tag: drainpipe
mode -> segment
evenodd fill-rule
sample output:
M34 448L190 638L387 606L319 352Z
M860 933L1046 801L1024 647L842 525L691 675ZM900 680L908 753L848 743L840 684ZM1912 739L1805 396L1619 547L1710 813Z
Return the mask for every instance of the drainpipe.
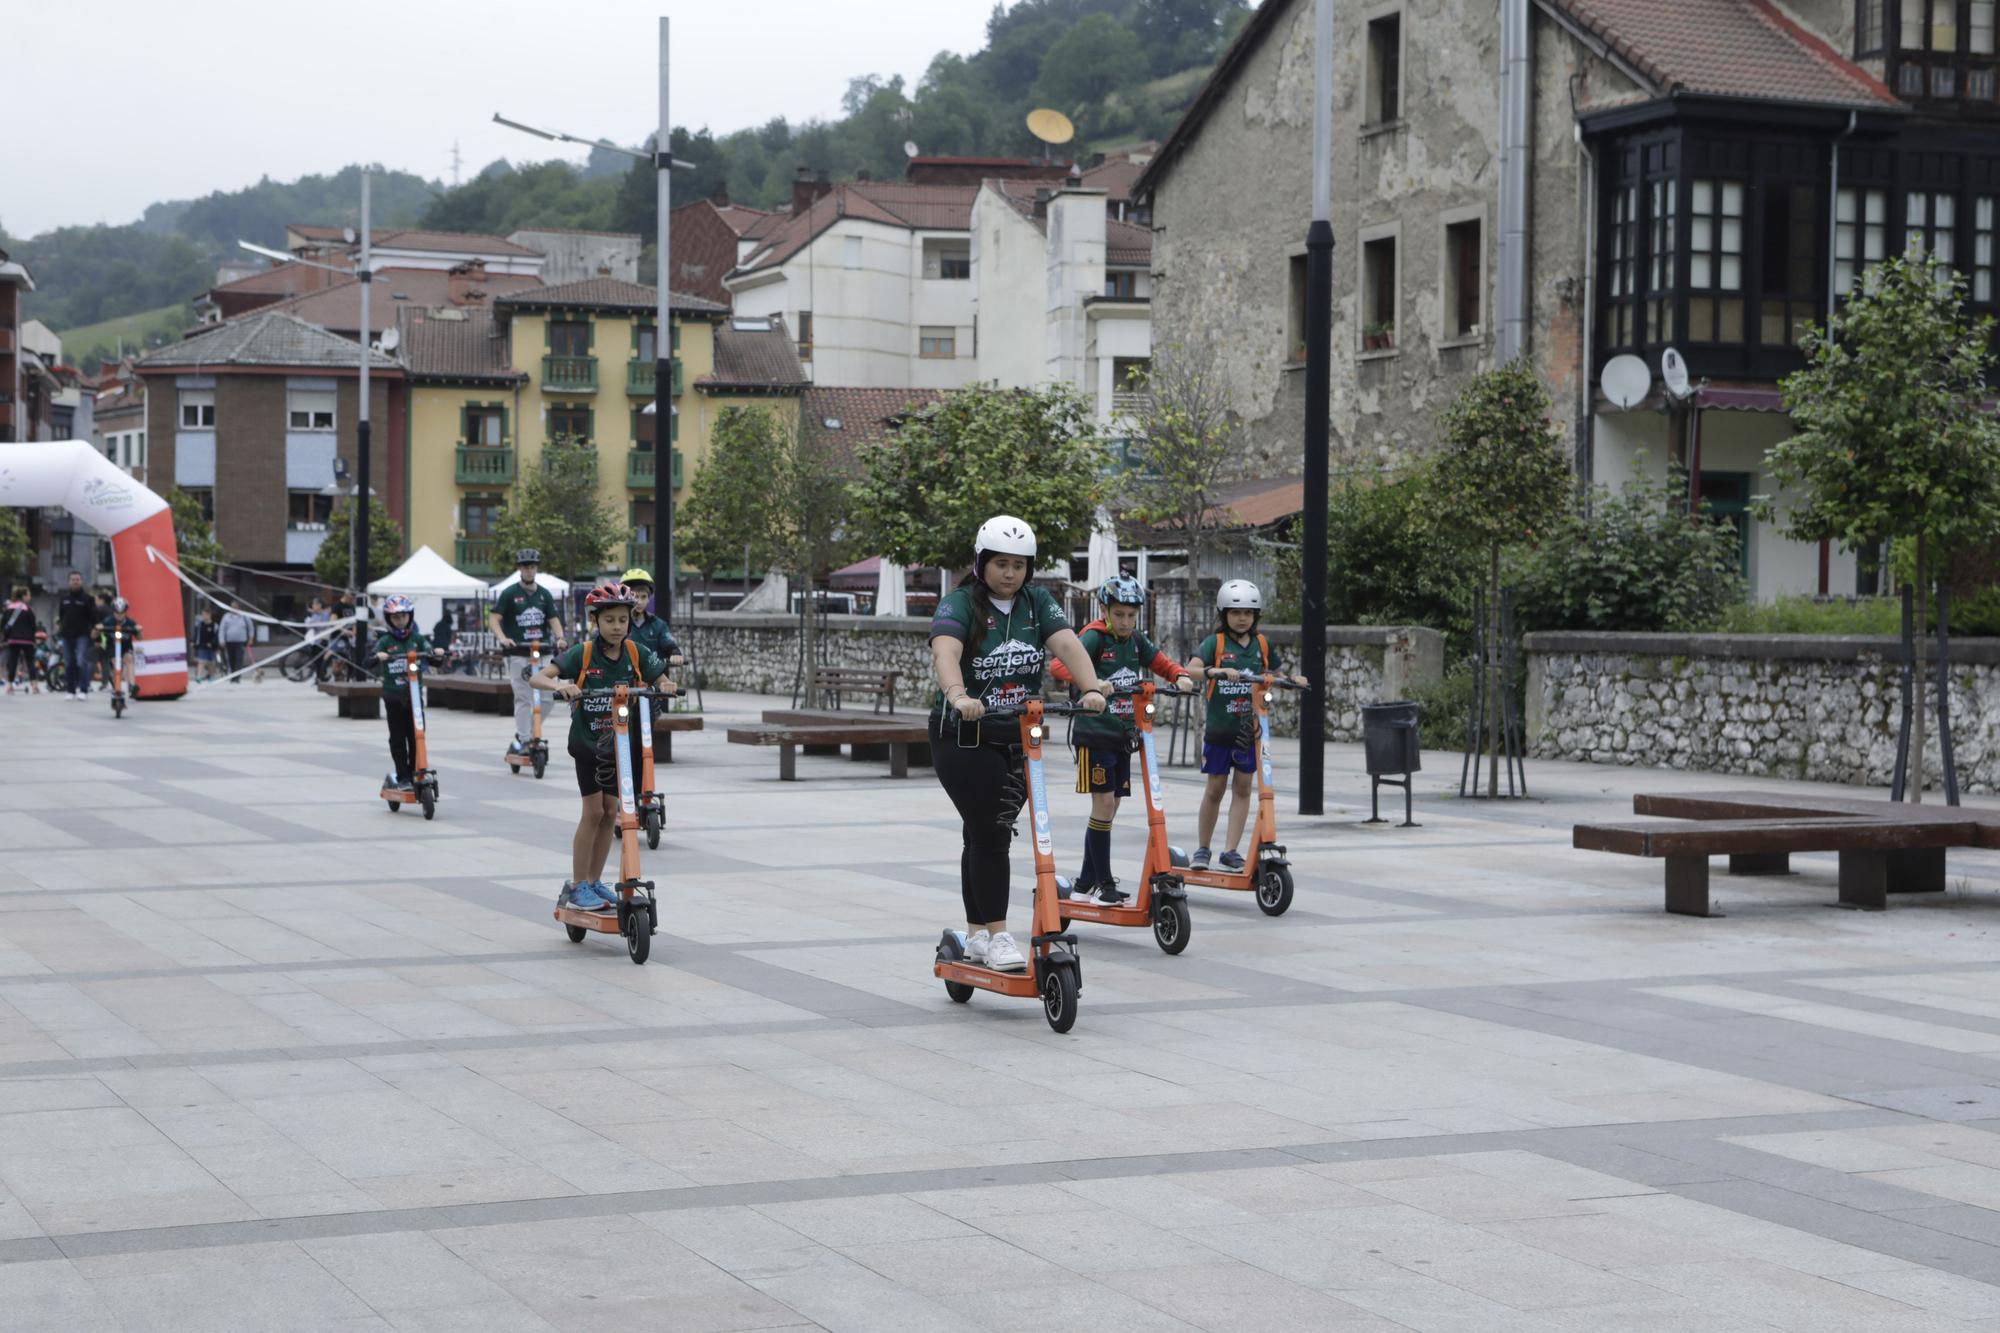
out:
M1525 353L1528 345L1528 192L1530 184L1529 117L1533 78L1529 7L1532 0L1500 0L1501 74L1500 284L1499 362L1506 363Z
M1587 493L1594 480L1594 406L1593 395L1596 231L1596 158L1582 133L1581 123L1574 125L1575 140L1582 158L1581 188L1584 217L1582 230L1584 252L1582 265L1584 294L1583 303L1582 366L1576 452L1576 468L1579 484Z
M1856 132L1859 112L1851 110L1847 126L1833 141L1830 151L1830 186L1829 199L1827 327L1829 343L1834 339L1833 320L1838 297L1836 286L1839 178L1839 154L1842 143ZM1823 597L1830 593L1830 542L1823 538L1819 544L1817 593ZM1857 217L1855 263L1859 264L1863 258L1861 241L1865 231L1865 218Z

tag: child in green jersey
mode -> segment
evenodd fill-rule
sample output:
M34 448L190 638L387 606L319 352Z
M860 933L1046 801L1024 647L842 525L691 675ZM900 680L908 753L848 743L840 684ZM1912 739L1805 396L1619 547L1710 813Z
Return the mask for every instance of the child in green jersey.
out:
M393 772L385 777L383 787L409 788L415 780L415 724L410 690L415 686L407 667L407 654L414 652L430 660L442 655L415 626L415 604L409 597L391 596L382 604L387 628L378 634L368 660L382 669L383 701L389 736Z
M1255 719L1250 694L1256 676L1282 672L1280 656L1256 627L1261 617L1262 596L1255 584L1240 579L1224 582L1218 592L1217 605L1220 621L1216 634L1189 660L1191 669L1208 677L1209 691L1201 771L1208 777L1198 816L1199 844L1191 859L1192 869L1209 869L1212 837L1225 785L1232 786L1233 796L1228 825L1228 844L1218 863L1222 870L1241 871L1246 863L1237 849L1251 808L1251 781L1255 760L1250 731ZM1292 677L1300 686L1307 683L1303 676Z
M1131 754L1138 741L1131 696L1115 695L1105 714L1078 717L1073 735L1078 759L1077 792L1091 795L1092 810L1085 837L1083 863L1073 887L1073 899L1115 905L1129 896L1119 890L1111 869L1110 834L1121 799L1131 795ZM1176 689L1191 690L1197 682L1194 673L1174 662L1137 627L1146 592L1136 578L1119 574L1106 581L1098 593L1105 617L1087 625L1078 637L1095 664L1099 680L1116 692L1135 690L1148 671L1172 682ZM1052 673L1067 682L1070 675L1059 659L1051 664Z

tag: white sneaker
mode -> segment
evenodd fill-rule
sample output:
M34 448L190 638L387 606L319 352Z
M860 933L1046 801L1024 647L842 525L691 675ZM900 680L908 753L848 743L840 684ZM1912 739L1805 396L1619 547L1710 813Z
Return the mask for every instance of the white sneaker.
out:
M987 930L982 929L966 936L964 947L964 956L966 961L985 965L988 959L990 936Z
M987 966L995 970L1011 972L1026 971L1027 962L1010 932L1000 932L992 936L986 951Z

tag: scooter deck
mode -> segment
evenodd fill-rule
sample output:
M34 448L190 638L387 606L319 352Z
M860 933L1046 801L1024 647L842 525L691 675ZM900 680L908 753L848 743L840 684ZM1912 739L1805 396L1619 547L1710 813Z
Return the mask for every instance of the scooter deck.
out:
M1241 872L1184 870L1178 872L1184 885L1238 891L1254 891L1256 884L1255 877L1251 870L1247 869Z
M1032 966L1020 972L1004 972L972 963L936 961L934 965L934 975L946 981L968 985L984 990L1020 998L1037 998L1041 992Z
M1057 907L1060 915L1070 920L1125 927L1148 928L1152 922L1151 904L1141 905L1136 898L1125 904L1109 905L1069 899L1059 900Z
M600 910L582 909L565 905L554 909L553 915L556 920L566 925L601 933L620 934L618 913L614 907Z
M383 787L380 792L380 799L411 803L416 803L419 799L414 787Z

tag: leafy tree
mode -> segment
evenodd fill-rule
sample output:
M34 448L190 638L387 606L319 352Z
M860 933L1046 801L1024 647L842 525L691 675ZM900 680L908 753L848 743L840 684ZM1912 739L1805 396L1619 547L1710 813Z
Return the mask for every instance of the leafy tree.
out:
M1809 364L1781 382L1795 433L1769 452L1770 473L1781 493L1757 497L1756 513L1779 521L1787 536L1806 541L1828 540L1857 551L1888 537L1912 544L1919 625L1927 623L1930 586L1937 556L1977 545L2000 533L2000 428L1983 408L1991 359L1992 319L1972 319L1964 309L1965 280L1916 251L1873 269L1824 330L1810 330L1802 345ZM1911 798L1920 802L1924 785L1926 639L1918 634Z
M1076 24L1044 55L1034 87L1035 99L1046 105L1080 111L1113 91L1136 82L1147 66L1140 41L1132 30L1107 14L1095 14Z
M1420 468L1397 476L1343 478L1329 493L1327 615L1332 624L1422 625L1442 629L1461 651L1468 651L1472 596L1481 576L1481 553L1452 530L1436 530L1426 521L1425 504L1431 482L1427 469Z
M1096 511L1112 490L1106 475L1110 452L1094 421L1090 404L1067 385L1009 391L983 385L960 390L908 417L887 441L862 449L862 476L855 493L861 545L906 566L965 567L971 559L970 542L980 523L999 512L1019 516L1034 529L1046 563L1060 558L1088 539Z
M28 568L31 554L26 529L16 509L0 507L0 579L10 579Z
M777 545L766 511L766 498L780 469L780 444L770 413L730 406L721 412L713 425L710 451L689 485L687 497L678 512L677 544L680 557L711 578L716 570L743 563L745 579L778 563Z
M1488 730L1491 746L1488 792L1496 794L1502 744L1500 700L1503 687L1500 648L1501 561L1505 549L1537 541L1568 506L1573 476L1560 446L1562 432L1552 419L1552 402L1527 357L1478 375L1440 415L1442 447L1433 464L1430 512L1434 531L1457 533L1488 556L1488 699L1494 703Z
M567 579L587 579L606 566L625 541L630 525L598 496L596 448L589 442L558 436L543 449L541 467L531 470L516 486L510 502L494 522L494 538L501 549L535 548L541 552L544 567Z
M226 553L214 534L213 522L204 514L199 500L177 484L167 494L179 562L184 569L193 574L210 578L215 577L219 564L227 559Z
M1179 643L1184 651L1191 641L1189 619L1191 605L1200 599L1202 556L1218 519L1222 486L1238 472L1240 432L1228 408L1227 387L1210 346L1162 348L1147 373L1134 370L1128 390L1145 394L1146 407L1138 422L1140 437L1135 443L1139 466L1127 479L1125 502L1130 517L1178 532L1186 542L1189 595L1180 601Z
M322 583L338 588L350 586L352 531L355 503L350 497L337 500L329 517L326 534L314 558L315 574ZM404 553L402 529L379 501L371 500L369 507L369 540L368 557L369 579L378 578L394 570L401 561Z

